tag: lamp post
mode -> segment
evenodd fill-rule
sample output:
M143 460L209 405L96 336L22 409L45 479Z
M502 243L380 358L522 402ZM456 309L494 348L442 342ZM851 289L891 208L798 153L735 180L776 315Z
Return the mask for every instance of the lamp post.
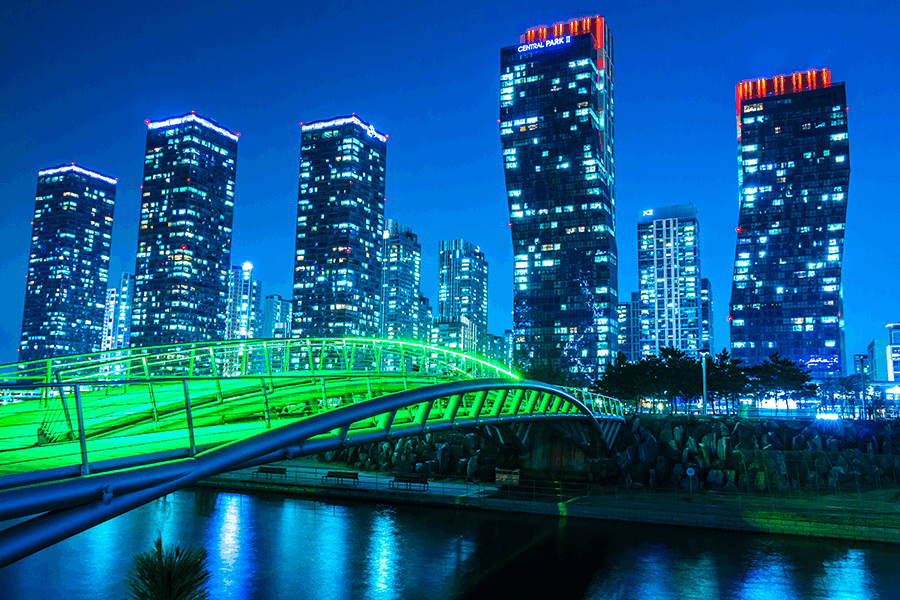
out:
M865 363L869 356L863 354L859 354L855 356L858 359L860 367L861 399L863 418L866 418L866 368Z
M706 360L708 353L704 352L700 352L701 359L702 381L702 402L701 413L705 415L707 412L707 385L706 364Z

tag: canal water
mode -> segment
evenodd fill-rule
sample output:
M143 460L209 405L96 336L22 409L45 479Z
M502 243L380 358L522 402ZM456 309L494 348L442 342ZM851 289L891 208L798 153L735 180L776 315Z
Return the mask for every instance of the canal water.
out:
M785 537L467 510L288 498L277 495L248 495L195 489L174 493L0 570L0 599L109 599L126 597L125 579L133 554L149 549L159 533L165 544L190 544L208 549L210 563L212 599L425 599L429 598L654 599L790 599L831 598L859 599L900 598L900 548L885 545Z

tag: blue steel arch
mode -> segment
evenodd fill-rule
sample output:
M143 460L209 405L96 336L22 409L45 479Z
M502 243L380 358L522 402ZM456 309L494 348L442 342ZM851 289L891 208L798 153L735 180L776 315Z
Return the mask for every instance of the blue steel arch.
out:
M607 444L611 443L624 420L620 415L596 413L573 395L555 386L538 382L506 379L470 379L407 390L329 410L187 458L112 472L0 490L0 520L45 513L0 532L0 567L178 489L222 472L341 447L366 444L392 438L451 429L524 421L575 419L584 421L598 433ZM405 418L396 419L405 410Z

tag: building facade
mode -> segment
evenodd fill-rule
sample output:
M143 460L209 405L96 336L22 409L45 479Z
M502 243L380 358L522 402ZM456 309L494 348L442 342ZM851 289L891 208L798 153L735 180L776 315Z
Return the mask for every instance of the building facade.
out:
M846 96L843 83L832 83L829 69L742 82L736 86L738 141L739 217L729 317L732 354L749 365L757 364L773 353L807 365L816 381L841 377L844 371L844 325L841 270L850 170Z
M381 267L384 224L384 203L387 136L354 115L302 124L300 170L293 293L293 337L378 336L380 328L382 281Z
M714 332L713 295L711 284L707 278L702 278L700 291L701 295L701 326L700 353L715 354Z
M19 360L24 361L99 351L101 347L117 180L73 164L40 170L38 175L19 352Z
M485 355L489 352L487 332L488 310L488 263L479 247L463 239L439 241L438 305L434 325L437 335L436 343L440 346L460 349Z
M663 348L675 348L693 357L698 357L702 334L699 228L696 206L690 205L678 205L644 211L638 223L638 274L642 311L639 343L642 356L656 355Z
M127 348L130 343L130 332L134 285L134 276L128 273L123 273L120 278L118 287L107 289L106 305L101 350L113 350Z
M640 343L641 321L641 309L640 292L632 292L629 301L618 303L618 351L624 354L628 362L638 362L642 356Z
M285 300L279 295L269 295L265 297L264 310L264 320L262 337L280 339L290 337L291 327L291 315L292 309L290 300Z
M613 39L603 17L591 17L530 29L522 35L519 44L501 49L500 111L499 118L515 265L514 294L515 354L518 368L526 372L548 371L582 382L594 380L614 355L617 344L617 250L615 234L615 159Z
M420 293L418 300L418 317L419 329L416 339L426 344L430 344L434 343L433 336L433 311L429 299Z
M262 284L253 274L253 264L245 261L241 266L233 265L229 271L228 290L226 309L227 314L225 339L231 340L238 339L250 339L263 337Z
M421 329L425 324L420 322L419 300L420 296L421 264L421 248L416 235L410 228L391 219L387 219L383 236L382 296L380 336L384 339L421 340Z
M231 246L238 135L211 120L192 113L159 121L148 121L136 263L131 335L132 345L140 346L221 340L225 338L228 279L231 263Z

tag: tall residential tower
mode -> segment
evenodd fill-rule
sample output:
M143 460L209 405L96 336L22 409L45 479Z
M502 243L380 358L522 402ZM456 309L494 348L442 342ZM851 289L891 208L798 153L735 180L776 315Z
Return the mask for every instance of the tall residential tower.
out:
M293 295L292 336L300 337L378 336L380 327L381 301L381 259L384 225L384 203L387 136L377 131L369 124L353 116L302 124L300 172L296 228Z
M116 180L73 164L40 170L38 176L19 353L19 360L23 361L99 351L103 326L116 189Z
M419 306L421 270L421 248L416 235L410 228L392 219L387 219L383 236L382 304L381 311L381 338L388 339L422 340L422 331L426 324L420 322Z
M435 343L440 347L456 348L484 355L489 353L487 325L488 317L488 263L479 247L463 239L439 241L439 268L437 313L434 319Z
M695 358L702 345L702 326L699 229L696 206L692 205L678 205L644 211L638 223L638 274L641 303L640 350L642 356L656 355L661 348L676 348Z
M739 217L729 320L733 356L753 365L774 353L809 366L815 379L821 380L843 376L844 339L841 268L850 171L846 97L844 83L832 83L829 69L825 69L742 82L736 86L738 141Z
M131 337L132 346L148 346L175 343L212 341L224 339L226 328L226 301L230 261L238 135L199 115L190 113L160 121L148 121L136 265Z
M501 49L500 111L499 126L504 162L515 265L514 282L515 355L518 368L529 372L563 373L569 379L585 381L594 380L613 357L617 342L617 250L615 238L614 82L612 37L603 17L589 17L531 29L521 36L520 43Z

